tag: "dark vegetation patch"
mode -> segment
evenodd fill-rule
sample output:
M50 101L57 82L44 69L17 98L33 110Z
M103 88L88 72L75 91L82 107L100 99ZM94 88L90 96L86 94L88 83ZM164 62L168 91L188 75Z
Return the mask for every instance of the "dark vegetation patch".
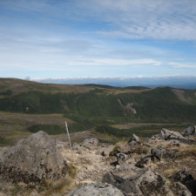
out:
M100 133L109 134L118 137L124 138L131 137L133 133L134 134L137 134L139 136L146 137L150 137L156 134L160 133L160 129L161 129L163 125L155 125L143 126L127 129L120 129L112 127L108 125L100 125L95 128L95 131ZM186 125L179 125L175 124L177 125L173 125L173 128L175 128L175 130L180 130ZM171 128L171 125L164 125L164 128Z
M11 141L4 137L0 136L0 146L4 146L12 144L11 143Z
M54 124L35 124L31 126L30 126L27 128L29 132L35 133L41 130L42 130L51 135L56 135L61 134L66 132L64 131L66 131L64 126L62 126ZM71 123L73 124L69 124L69 129L70 133L78 132L81 131L86 130L91 128L92 127L88 127L88 125L80 123Z
M65 131L64 127L58 126L60 125L56 125L40 124L35 124L37 125L33 125L28 128L29 131L33 133L35 133L41 130L42 130L51 135L54 135L64 133Z

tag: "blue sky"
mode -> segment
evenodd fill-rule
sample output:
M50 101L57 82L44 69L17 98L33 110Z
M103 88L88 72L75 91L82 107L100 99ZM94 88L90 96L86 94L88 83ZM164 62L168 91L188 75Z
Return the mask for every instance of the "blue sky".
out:
M196 76L196 0L100 0L0 0L0 77L15 77L22 78L29 77L33 79L54 78L81 78L118 77L122 78L137 77L154 77L177 76Z

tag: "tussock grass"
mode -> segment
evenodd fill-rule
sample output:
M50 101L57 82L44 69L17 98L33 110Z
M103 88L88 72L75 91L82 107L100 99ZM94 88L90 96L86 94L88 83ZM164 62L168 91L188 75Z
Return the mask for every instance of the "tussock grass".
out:
M171 167L173 168L169 168L165 170L164 170L163 174L165 175L163 176L170 177L175 174L178 170L178 168L174 167L176 168Z
M177 150L179 151L178 156L178 158L182 158L191 156L196 157L196 145L184 145L186 146L182 146Z
M68 167L68 175L63 179L56 181L47 181L42 194L44 196L53 195L58 196L64 195L73 189L75 185L73 184L74 180L77 170L75 166L70 164Z

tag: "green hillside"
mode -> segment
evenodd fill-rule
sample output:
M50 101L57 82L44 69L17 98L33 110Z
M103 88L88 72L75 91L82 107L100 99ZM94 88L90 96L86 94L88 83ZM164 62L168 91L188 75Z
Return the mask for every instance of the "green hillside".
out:
M195 91L185 90L180 90L181 94L173 89L169 88L144 89L140 88L130 88L121 89L117 88L92 85L76 87L81 89L85 88L85 91L74 90L74 87L66 91L70 86L59 86L29 82L25 81L24 82L24 86L21 85L24 81L18 81L21 83L19 90L12 88L16 85L16 81L13 80L13 86L11 85L11 81L9 79L9 86L5 89L0 91L0 110L3 111L39 114L60 113L65 115L65 116L78 121L82 121L87 120L91 123L100 122L127 122L131 121L142 122L178 122L182 121L191 122L195 120L196 112L196 95ZM130 102L138 113L136 114L126 113L126 107ZM124 109L122 105L125 105ZM119 102L120 99L121 105ZM2 86L1 82L0 86Z
M64 120L68 121L70 133L76 140L81 139L73 133L80 131L85 131L106 142L113 142L125 137L129 137L134 133L143 136L149 136L159 132L162 127L180 130L191 124L195 124L196 108L196 91L178 89L164 88L149 89L142 87L136 87L118 88L101 85L65 85L43 84L34 82L15 79L0 79L0 146L12 144L21 138L38 131L43 130L52 135L63 134L63 139L65 136Z

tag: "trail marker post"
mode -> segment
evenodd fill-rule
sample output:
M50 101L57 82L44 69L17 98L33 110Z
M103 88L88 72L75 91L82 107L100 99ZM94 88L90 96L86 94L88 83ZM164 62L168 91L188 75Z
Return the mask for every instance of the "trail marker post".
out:
M65 125L66 133L67 135L70 148L71 150L72 147L71 140L68 128L67 122L65 120Z

